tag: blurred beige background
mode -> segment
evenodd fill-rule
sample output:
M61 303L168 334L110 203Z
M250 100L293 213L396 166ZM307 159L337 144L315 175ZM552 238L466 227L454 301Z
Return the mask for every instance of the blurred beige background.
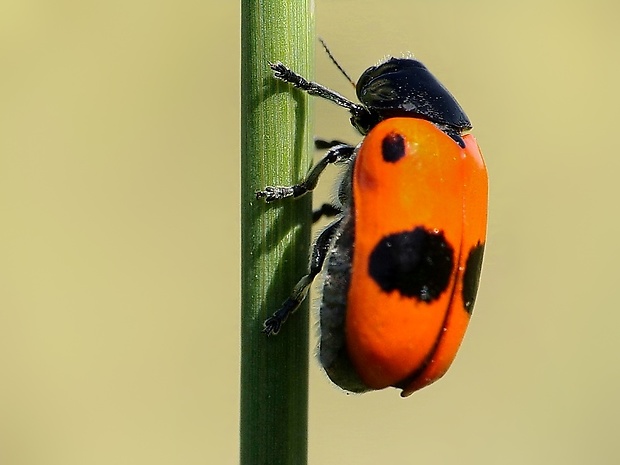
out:
M239 7L235 2L159 1L57 2L5 0L0 7L0 438L1 465L153 464L234 464L238 461L239 167ZM490 170L491 204L487 254L475 317L456 362L444 380L403 401L395 390L350 397L333 387L312 359L310 385L310 464L620 464L620 360L618 287L620 171L618 136L620 13L617 1L547 1L498 2L321 0L316 5L317 30L352 77L388 54L414 53L453 91L471 118ZM357 140L344 111L320 101L315 105L315 132L321 136ZM353 97L346 82L317 46L316 79ZM314 199L326 199L334 187L324 178Z

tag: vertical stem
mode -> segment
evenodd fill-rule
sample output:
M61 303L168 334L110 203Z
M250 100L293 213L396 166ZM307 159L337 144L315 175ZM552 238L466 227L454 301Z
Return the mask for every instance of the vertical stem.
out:
M308 314L306 302L288 321L278 336L268 338L261 330L263 321L275 311L286 298L299 278L308 271L311 196L269 205L255 199L254 192L268 185L291 185L302 180L311 165L308 96L274 79L267 62L281 61L304 76L311 76L314 47L314 23L313 0L242 0L241 131L242 300L241 319L241 414L240 422L241 464L291 464L307 464L308 348Z

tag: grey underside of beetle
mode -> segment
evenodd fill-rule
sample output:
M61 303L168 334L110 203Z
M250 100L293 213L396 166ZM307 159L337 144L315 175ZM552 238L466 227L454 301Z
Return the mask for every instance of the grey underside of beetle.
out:
M344 217L340 227L333 239L328 259L323 288L322 304L320 311L320 330L321 336L319 350L319 359L330 379L343 389L353 392L362 392L370 390L360 379L351 363L346 347L345 332L345 318L347 303L347 293L350 281L354 226L353 216L349 214Z

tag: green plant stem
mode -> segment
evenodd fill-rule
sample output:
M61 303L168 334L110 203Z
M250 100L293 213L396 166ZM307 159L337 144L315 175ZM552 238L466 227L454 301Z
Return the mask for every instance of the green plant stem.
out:
M291 185L302 180L311 164L310 153L311 136L308 96L273 78L267 62L281 61L304 76L311 76L314 51L314 17L312 0L242 0L241 119L241 181L242 288L241 305L241 381L240 452L241 464L302 465L307 463L308 345L308 312L306 303L289 319L279 335L270 338L261 332L263 321L275 311L286 298L299 278L307 272L310 235L311 201L310 196L269 205L255 199L254 192L268 185Z

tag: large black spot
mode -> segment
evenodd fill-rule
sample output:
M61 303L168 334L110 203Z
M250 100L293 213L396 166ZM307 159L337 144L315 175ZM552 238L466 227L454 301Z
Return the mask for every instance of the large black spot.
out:
M463 278L462 296L465 309L468 313L472 314L477 293L481 271L484 249L484 244L479 243L470 250L466 263Z
M383 138L382 143L382 155L384 160L391 163L394 163L401 159L405 154L405 140L403 136L397 133L390 133Z
M445 238L443 232L433 232L421 227L417 227L412 230L386 236L377 244L370 255L369 264L369 274L385 292L397 291L402 295L408 297L414 297L420 301L429 302L439 297L448 286L454 265L454 251Z

